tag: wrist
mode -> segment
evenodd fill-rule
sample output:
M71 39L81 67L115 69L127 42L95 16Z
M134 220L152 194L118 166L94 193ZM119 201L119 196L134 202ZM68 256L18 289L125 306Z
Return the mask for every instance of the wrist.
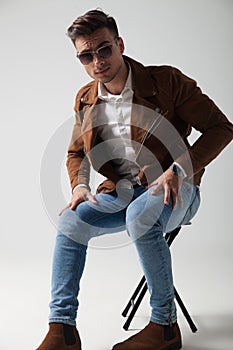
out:
M83 184L79 184L75 186L72 191L72 194L74 194L74 193L77 189L83 187L81 188L85 188L90 191L90 189L89 185Z
M170 167L171 171L172 169L173 174L177 175L178 176L183 179L187 176L186 175L183 170L177 163L173 163Z

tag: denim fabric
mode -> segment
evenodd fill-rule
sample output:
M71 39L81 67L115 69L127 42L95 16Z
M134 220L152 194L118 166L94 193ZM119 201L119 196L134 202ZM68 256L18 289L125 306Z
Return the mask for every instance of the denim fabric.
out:
M74 211L66 209L60 218L54 254L52 277L52 286L49 322L61 322L75 326L78 307L79 284L84 268L87 248L89 240L94 237L126 230L136 247L147 282L150 295L151 315L151 321L165 326L176 321L176 309L175 305L170 251L164 237L164 233L172 230L181 225L187 224L197 212L200 202L199 188L183 181L181 191L183 202L183 209L178 204L176 210L172 210L172 199L167 207L163 203L163 190L159 191L156 195L150 195L153 187L147 190L140 185L132 189L121 189L120 191L107 194L100 193L95 196L99 204L95 205L87 201L80 203Z

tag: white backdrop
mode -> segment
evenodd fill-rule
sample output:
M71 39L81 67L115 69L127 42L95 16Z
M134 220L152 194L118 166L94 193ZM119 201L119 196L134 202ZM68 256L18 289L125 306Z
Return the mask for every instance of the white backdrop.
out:
M201 87L232 120L233 63L233 0L146 0L142 2L131 0L124 2L101 0L73 1L35 0L0 0L0 36L1 48L0 83L1 93L1 242L0 248L1 272L0 305L1 314L0 327L0 350L23 350L36 348L47 328L51 262L56 230L47 213L41 200L40 177L41 161L49 141L59 126L67 122L72 115L76 91L90 79L76 59L74 48L65 34L67 28L77 16L98 6L115 17L126 46L126 54L146 64L168 64L178 67L186 74L196 79ZM215 315L229 326L228 338L232 330L233 299L232 260L233 235L232 222L232 169L232 143L207 169L202 185L202 203L201 208L191 227L185 228L173 248L175 280L192 312L203 326L206 315ZM122 320L118 315L141 273L134 249L131 245L123 248L101 250L91 248L82 285L80 316L79 324L83 334L84 350L105 349L125 335L120 329ZM150 314L145 304L138 313L144 318ZM217 347L216 340L213 346L205 348L227 350L233 347ZM64 159L65 154L54 154L54 159ZM54 193L54 210L60 210ZM204 348L190 346L185 349L195 350ZM65 147L69 140L65 133L64 138ZM192 344L193 340L187 335L187 343ZM63 183L64 188L69 185Z

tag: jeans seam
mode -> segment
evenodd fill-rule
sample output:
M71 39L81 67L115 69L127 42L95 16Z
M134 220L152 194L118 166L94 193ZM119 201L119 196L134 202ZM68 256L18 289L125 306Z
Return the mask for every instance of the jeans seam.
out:
M82 251L80 255L79 253L79 260L77 264L77 267L75 273L76 273L75 276L76 276L73 280L72 292L73 296L73 305L75 305L75 302L77 299L75 291L75 284L76 284L78 280L77 276L79 272L81 259L82 259L81 254L82 256ZM73 315L71 314L74 313L76 314L75 306L70 305L70 317L72 320ZM75 316L74 319L75 321Z

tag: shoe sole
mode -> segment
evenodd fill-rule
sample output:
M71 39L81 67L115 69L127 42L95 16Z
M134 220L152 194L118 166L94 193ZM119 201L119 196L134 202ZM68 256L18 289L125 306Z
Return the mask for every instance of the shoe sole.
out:
M178 343L174 343L168 346L161 348L159 349L162 350L180 350L182 347L182 343L180 342L176 342ZM115 345L114 347L110 350L114 350L115 349ZM118 345L117 343L116 345Z

